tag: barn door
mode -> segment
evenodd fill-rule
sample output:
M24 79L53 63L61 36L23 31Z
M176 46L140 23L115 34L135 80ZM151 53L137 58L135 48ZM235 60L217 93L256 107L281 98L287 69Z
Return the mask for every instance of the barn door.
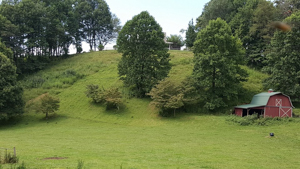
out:
M282 117L290 117L289 114L292 114L292 108L284 108L280 107L279 110L279 116Z
M287 117L285 116L290 117L289 114L290 112L292 115L292 108L290 108L282 107L282 99L276 99L276 106L280 107L279 108L279 117Z

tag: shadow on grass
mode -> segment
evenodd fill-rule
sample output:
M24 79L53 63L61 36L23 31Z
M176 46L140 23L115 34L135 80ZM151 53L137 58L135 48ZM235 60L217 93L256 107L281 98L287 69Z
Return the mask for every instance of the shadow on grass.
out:
M68 119L68 117L64 115L56 114L51 115L46 119L44 114L39 114L27 113L25 114L17 117L13 117L7 120L0 121L0 129L5 129L17 127L23 126L21 127L23 128L27 126L30 127L48 123L60 123L67 119Z

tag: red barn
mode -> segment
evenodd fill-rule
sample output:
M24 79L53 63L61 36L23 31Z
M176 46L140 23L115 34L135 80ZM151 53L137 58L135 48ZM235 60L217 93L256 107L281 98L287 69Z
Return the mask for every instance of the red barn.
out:
M265 93L261 93L254 96L250 104L236 106L235 109L235 114L239 116L244 116L251 115L255 113L256 113L260 116L267 117L292 117L292 109L294 108L290 99L289 96L285 95L280 92L263 92Z

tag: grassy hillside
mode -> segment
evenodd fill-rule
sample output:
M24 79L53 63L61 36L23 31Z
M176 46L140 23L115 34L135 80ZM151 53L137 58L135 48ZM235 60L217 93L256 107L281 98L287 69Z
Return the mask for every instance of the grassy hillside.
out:
M149 106L150 99L143 99L129 98L125 99L125 109L105 111L105 107L93 104L84 94L86 85L91 84L97 84L104 87L114 86L122 88L124 96L129 92L123 88L117 74L117 64L122 56L115 51L103 51L76 55L65 60L58 61L44 70L25 78L22 83L27 86L36 87L25 90L24 99L29 102L44 93L48 92L59 97L61 101L61 106L55 117L48 120L43 119L44 114L35 114L29 107L23 119L13 126L0 126L0 147L12 148L17 147L17 156L31 168L76 168L78 160L84 160L84 168L163 168L255 168L297 168L300 164L299 159L300 143L299 123L290 123L268 126L240 126L226 122L226 116L201 115L190 112L181 115L175 118L160 118L153 107ZM170 51L173 67L170 73L170 78L178 83L192 73L193 66L192 62L193 56L192 52L184 51ZM242 84L252 92L262 92L261 80L267 76L243 66L250 74L249 81ZM274 138L267 137L270 132L276 133ZM3 168L9 168L9 165L4 165Z

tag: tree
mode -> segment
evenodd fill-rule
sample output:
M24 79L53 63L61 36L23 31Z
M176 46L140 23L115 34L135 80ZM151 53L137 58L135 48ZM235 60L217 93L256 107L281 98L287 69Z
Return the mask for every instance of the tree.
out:
M222 18L224 20L229 23L234 16L238 11L239 8L244 5L247 1L248 0L211 0L205 5L202 13L197 19L197 24L196 26L198 29L205 28L208 24L210 20L214 20L218 18Z
M248 65L260 69L265 66L264 61L266 58L267 47L270 43L272 37L275 30L271 23L274 22L275 18L276 11L274 6L272 2L267 1L263 0L260 0L256 8L253 13L252 24L249 30L250 41L247 46L247 55Z
M270 74L270 77L265 80L265 86L273 89L277 91L280 91L288 95L293 99L299 99L300 91L300 42L300 12L296 12L291 15L284 20L287 23L292 26L292 30L288 32L276 31L272 40L271 43L270 53L267 56L267 62L266 60L267 65L264 69L264 71Z
M193 75L196 81L195 84L198 90L203 90L203 100L206 101L204 107L209 110L214 110L220 107L224 107L229 104L229 101L233 102L237 100L238 92L241 87L240 82L245 80L247 73L238 66L243 63L244 48L243 50L242 44L238 38L233 36L229 25L223 19L217 18L219 19L210 21L207 27L199 32L194 45L194 61L195 63L193 71Z
M58 110L60 106L59 105L60 102L59 99L49 95L47 92L46 94L44 94L41 98L41 104L39 106L38 111L42 111L41 112L46 114L46 119L48 119L49 115L49 113L53 113Z
M112 37L114 30L113 20L112 15L107 4L104 0L80 0L77 9L77 11L81 17L80 25L82 25L82 29L84 34L84 38L86 42L90 44L90 50L96 50L100 43L104 46L112 39Z
M169 55L167 49L165 49L164 34L161 27L149 13L144 11L138 15L134 16L132 20L128 21L127 22L120 32L117 41L118 51L122 53L122 58L118 65L119 74L123 80L125 85L129 87L133 92L135 96L140 97L144 97L158 81L166 77L171 67L169 61Z
M171 36L167 37L167 42L173 42L173 48L179 48L180 49L184 44L184 42L181 36L179 35L169 35Z
M152 89L147 95L151 96L152 99L151 104L155 106L156 108L160 109L160 115L164 116L168 116L169 114L169 110L173 110L173 113L175 117L175 112L176 110L184 105L183 98L184 95L182 90L181 90L180 86L175 85L174 82L173 82L169 80L165 79L161 81L156 85Z
M23 114L24 103L22 97L23 93L23 89L19 84L18 86L17 80L16 67L11 63L10 59L5 56L0 49L0 120L5 119L7 119L14 116Z
M192 48L194 45L195 40L197 36L196 28L195 27L193 21L193 19L189 22L188 27L188 28L186 32L186 41L185 39L186 47L188 48Z
M293 12L295 12L300 9L300 1L298 0L275 0L274 3L276 7L278 10L278 12L279 16L278 16L280 20L290 16Z

